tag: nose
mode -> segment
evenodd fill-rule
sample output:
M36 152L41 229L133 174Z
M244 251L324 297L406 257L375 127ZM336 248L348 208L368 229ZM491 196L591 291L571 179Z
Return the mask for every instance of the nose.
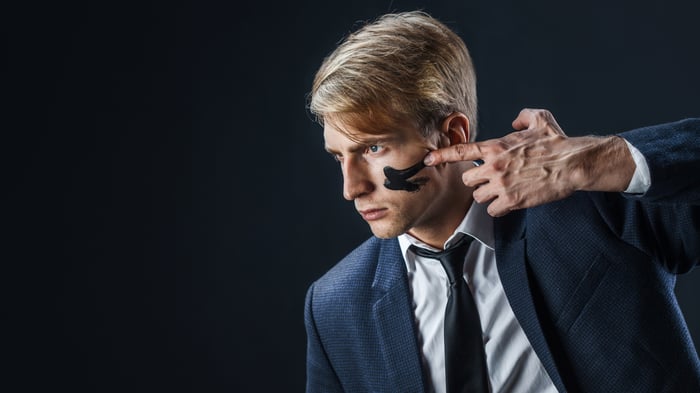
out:
M368 169L365 163L353 158L349 158L344 161L342 166L343 178L343 195L346 200L350 201L374 191L374 185L370 178Z

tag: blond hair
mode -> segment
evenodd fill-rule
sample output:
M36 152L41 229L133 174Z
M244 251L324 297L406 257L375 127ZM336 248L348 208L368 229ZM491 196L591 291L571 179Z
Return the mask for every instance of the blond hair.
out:
M314 79L308 108L321 125L330 120L352 125L362 131L370 133L382 133L394 131L397 125L408 123L419 128L427 136L446 117L455 112L462 112L469 120L473 141L476 133L477 113L476 78L470 55L462 39L445 25L422 11L408 12L384 15L349 35L330 55L325 58Z

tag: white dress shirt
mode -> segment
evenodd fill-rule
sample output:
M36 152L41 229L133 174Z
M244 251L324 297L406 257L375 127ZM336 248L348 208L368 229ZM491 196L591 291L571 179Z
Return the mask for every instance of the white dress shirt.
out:
M514 315L501 284L496 265L494 246L493 219L486 211L486 205L473 203L466 216L445 244L446 249L463 233L475 237L465 257L464 277L474 297L482 327L488 371L492 392L519 393L523 392L552 393L557 391ZM446 393L444 347L444 314L448 296L449 284L446 273L438 260L417 256L407 249L412 245L438 251L406 233L398 238L406 263L413 300L414 314L419 333L419 342L432 387L436 393Z
M497 269L494 245L493 218L486 212L486 205L474 202L462 221L445 243L443 248L447 248L463 234L474 238L465 258L464 277L473 295L480 318L491 390L495 393L553 393L557 390L518 322L506 297ZM406 265L413 299L413 311L418 330L424 365L435 393L446 393L446 385L444 349L444 313L448 298L449 284L446 273L438 260L418 256L407 249L412 245L438 251L408 234L402 234L398 239ZM637 166L632 181L625 192L641 194L647 191L650 185L649 169L643 156L638 150L628 143L631 152Z

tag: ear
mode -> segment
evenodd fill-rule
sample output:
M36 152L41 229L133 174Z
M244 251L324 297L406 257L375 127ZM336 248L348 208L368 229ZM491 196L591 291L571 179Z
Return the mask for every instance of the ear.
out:
M470 139L469 119L463 113L459 112L453 113L443 120L440 130L449 142L450 145L467 143Z

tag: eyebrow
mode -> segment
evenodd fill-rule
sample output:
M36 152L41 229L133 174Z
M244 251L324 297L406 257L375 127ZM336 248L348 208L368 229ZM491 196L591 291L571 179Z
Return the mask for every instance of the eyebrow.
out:
M334 149L331 148L327 146L324 146L326 152L332 156L335 156L340 154L339 152Z
M363 150L368 146L375 145L380 145L387 144L396 140L397 138L393 136L387 136L383 137L371 137L362 139L358 139L354 141L355 145L348 149L351 154L358 151ZM326 145L324 147L327 152L332 155L340 154L340 152Z

